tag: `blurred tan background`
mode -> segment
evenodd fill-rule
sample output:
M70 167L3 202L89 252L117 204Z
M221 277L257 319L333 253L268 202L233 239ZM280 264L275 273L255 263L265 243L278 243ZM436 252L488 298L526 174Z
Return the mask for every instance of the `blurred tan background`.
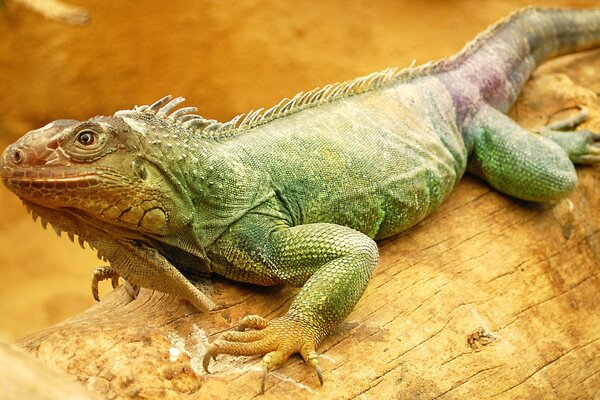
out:
M457 51L486 26L516 9L527 5L577 7L600 6L600 1L437 0L410 1L406 0L382 1L339 0L294 2L269 0L213 1L115 1L69 0L69 4L80 6L89 12L91 19L85 26L73 26L49 20L10 0L4 0L4 7L0 9L0 150L27 131L59 118L84 119L141 104L147 104L166 94L182 95L206 117L226 120L241 112L277 103L281 98L331 82L348 79L392 66L406 66L414 59L419 63L447 56ZM91 250L84 250L33 223L18 199L2 186L0 195L0 337L15 339L75 314L93 303L90 288L90 278L94 267L101 265Z

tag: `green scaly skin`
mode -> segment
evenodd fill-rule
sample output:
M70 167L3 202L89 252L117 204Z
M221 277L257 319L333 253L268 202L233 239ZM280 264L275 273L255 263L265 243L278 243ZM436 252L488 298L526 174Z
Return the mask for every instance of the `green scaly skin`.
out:
M352 311L365 289L379 260L375 240L392 236L416 224L443 203L467 168L504 193L531 201L552 201L567 195L578 182L572 162L600 162L600 151L591 132L561 133L547 129L542 137L528 133L504 114L537 64L547 57L600 45L600 12L526 9L496 24L453 58L401 71L393 69L295 96L264 112L249 113L246 118L223 124L194 115L195 108L175 109L184 99L167 97L152 104L85 121L60 120L27 134L3 152L0 171L4 184L22 198L34 216L89 243L111 265L96 272L95 281L123 276L133 291L139 286L183 296L203 312L212 308L212 302L187 279L199 271L219 274L235 280L263 285L286 284L301 287L287 314L271 321L253 315L242 320L237 331L227 332L209 346L204 362L206 370L211 357L221 354L249 355L264 354L262 391L268 371L298 351L323 380L316 351L321 340Z

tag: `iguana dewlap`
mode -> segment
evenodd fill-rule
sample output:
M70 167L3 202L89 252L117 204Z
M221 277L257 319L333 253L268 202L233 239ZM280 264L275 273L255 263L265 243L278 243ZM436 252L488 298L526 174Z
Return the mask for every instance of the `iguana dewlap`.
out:
M468 169L505 194L531 201L554 201L567 195L578 183L573 163L600 162L598 136L586 131L564 132L545 130L543 136L531 134L505 115L535 67L547 58L600 45L600 10L571 10L527 8L495 24L452 58L402 70L392 69L299 94L267 110L257 110L223 124L197 116L193 107L177 108L184 99L166 97L153 104L83 121L60 120L28 133L5 150L0 161L0 174L5 185L22 199L35 217L90 244L111 266L98 272L97 279L121 276L133 287L141 286L184 297L202 311L210 310L212 302L187 279L199 271L216 273L235 280L262 285L289 284L301 288L286 315L269 321L255 315L244 318L238 330L225 333L209 347L203 366L218 354L252 355L266 354L263 359L263 390L267 372L298 351L323 380L316 351L319 344L353 309L366 287L379 260L375 240L392 236L418 223L440 205Z

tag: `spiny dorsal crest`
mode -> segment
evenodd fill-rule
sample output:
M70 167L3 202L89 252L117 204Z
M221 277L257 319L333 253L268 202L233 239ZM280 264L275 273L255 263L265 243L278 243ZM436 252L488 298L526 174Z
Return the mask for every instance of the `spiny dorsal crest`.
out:
M168 122L182 125L186 129L191 130L205 137L221 138L234 135L245 130L296 112L304 108L330 102L336 99L351 95L358 94L388 85L393 82L401 75L406 78L410 76L407 71L416 72L422 70L411 66L403 71L396 68L391 68L352 80L319 87L305 93L301 92L290 99L286 97L276 105L266 110L263 108L239 115L227 122L223 123L194 114L198 109L194 107L186 107L175 110L185 99L181 97L173 98L169 95L164 97L150 105L136 106L133 111L138 112L149 113Z
M198 111L196 107L184 107L176 110L174 109L186 100L182 97L177 97L172 99L172 95L168 95L149 105L135 106L132 111L136 112L152 114L156 117L164 120L169 123L174 123L182 125L187 129L201 131L207 128L213 130L222 125L224 125L214 120L205 118L199 115L193 114Z
M460 52L448 58L414 67L414 61L408 68L400 69L394 67L351 80L327 85L323 87L318 87L305 93L301 92L290 99L286 97L276 105L266 110L262 108L239 115L227 122L223 123L194 114L198 110L194 107L187 107L172 111L186 99L179 97L172 99L170 95L163 98L150 105L134 107L133 111L149 113L168 122L179 124L185 128L206 137L219 138L231 136L281 117L291 114L303 109L330 102L345 97L387 87L399 82L408 82L413 79L431 74L444 72L458 65L480 48L488 40L505 27L521 16L538 11L551 12L557 9L543 9L539 10L529 7L517 11L492 25L473 40L465 45Z

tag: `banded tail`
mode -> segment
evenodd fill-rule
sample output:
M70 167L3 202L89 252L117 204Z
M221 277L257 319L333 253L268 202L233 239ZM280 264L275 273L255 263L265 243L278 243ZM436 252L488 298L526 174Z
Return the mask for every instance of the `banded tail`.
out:
M463 120L482 101L503 112L507 112L514 102L525 83L537 66L549 58L593 48L600 46L600 8L575 10L550 8L526 8L516 12L492 26L480 35L455 56L445 62L445 69L438 73L439 78L446 84L455 100L459 121Z

